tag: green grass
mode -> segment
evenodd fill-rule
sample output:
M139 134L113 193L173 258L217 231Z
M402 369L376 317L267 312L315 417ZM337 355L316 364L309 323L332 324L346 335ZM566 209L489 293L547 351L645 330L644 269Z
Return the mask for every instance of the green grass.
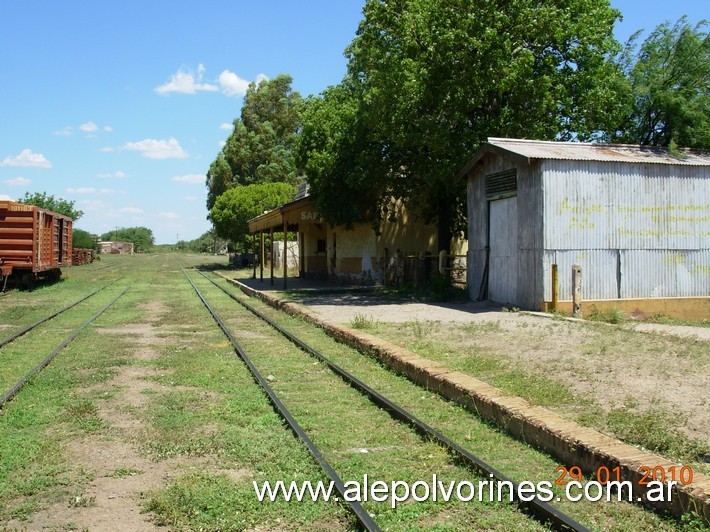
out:
M507 333L494 321L456 325L446 325L436 322L415 321L403 324L378 323L371 334L379 335L428 359L442 363L448 368L469 374L511 395L520 397L533 404L558 410L583 425L608 433L624 441L677 461L690 462L696 471L707 472L708 466L699 459L710 451L706 444L683 433L684 417L676 412L655 407L644 411L627 407L605 409L589 394L578 393L567 383L528 368L521 368L505 354L480 347L479 338L505 338ZM647 336L619 329L610 330L602 324L588 324L592 337L579 345L582 351L605 354L612 359L625 353L649 352L656 348L651 345ZM657 347L658 356L667 355L671 351L680 350L690 370L708 358L703 342L687 342L678 338L653 338L663 343ZM529 346L536 346L538 332L532 331L523 337ZM555 334L547 331L540 341L544 345L546 336ZM624 351L618 349L623 343Z
M619 324L627 322L630 318L626 314L619 310L614 308L600 311L593 305L592 309L587 319L593 321L598 321L613 324Z
M119 442L144 460L169 468L159 487L135 499L158 525L184 530L297 529L354 529L354 520L342 505L320 503L258 503L251 482L325 480L324 474L282 421L214 324L169 255L128 257L107 257L103 265L115 262L115 272L131 269L133 286L111 311L81 335L0 413L0 526L12 518L29 520L37 509L58 502L79 510L94 503L89 483L100 474L118 480L151 473L149 465L75 463L67 449L74 443ZM472 480L476 475L455 465L439 446L419 438L329 373L324 366L280 341L226 298L210 292L210 299L265 375L273 375L275 390L345 479L361 480L363 473L384 480L423 480L435 472L443 479ZM378 362L331 340L319 329L279 314L279 321L406 408L517 479L554 479L556 462L455 405L383 369ZM514 508L499 504L404 504L392 511L386 504L369 504L379 523L389 530L539 529ZM630 505L567 504L565 508L596 528L667 530L682 526ZM76 270L76 278L52 287L53 295L41 303L52 305L106 279L92 270ZM147 323L157 328L153 344L129 334L106 334L103 329ZM426 344L427 335L440 325L425 322L409 326L408 337L434 353L437 346ZM19 353L44 352L55 340L54 333L30 338ZM133 423L130 430L107 423L104 414L111 405ZM129 371L145 386L129 400L126 378L120 387L114 382ZM26 308L25 318L31 319L24 293L13 293L3 309ZM480 352L474 364L497 372L502 369L495 359ZM493 322L470 327L464 335L488 334L501 328ZM376 321L369 330L380 332L384 326ZM192 263L212 258L183 257ZM454 359L451 351L443 350L440 356ZM140 350L150 349L150 356L138 357Z
M374 327L376 323L376 321L371 315L367 315L362 313L356 313L352 319L349 324L352 328L359 329L370 329Z
M682 463L695 462L710 451L707 446L696 440L690 438L680 431L685 422L680 416L666 409L660 408L655 408L639 413L625 407L614 409L606 415L606 424L613 433L623 440L632 442L651 451L671 458Z
M238 317L239 313L231 300L213 294L210 301L217 310L230 315L230 324L242 347L253 354L253 359L264 375L274 375L273 385L280 397L344 479L361 480L365 472L372 478L407 480L411 482L430 476L432 471L437 471L442 478L472 479L477 477L469 472L460 470L451 464L447 454L438 445L422 441L418 436L396 422L332 374L320 364L291 346L287 346L265 326L248 314ZM443 509L439 504L431 503L404 505L394 510L386 504L368 503L384 526L397 528L416 525L440 513ZM486 528L483 523L499 522L500 526L519 527L522 522L526 527L533 526L512 507L487 504L485 518L473 508L455 505L450 510L456 515L449 527L460 527L466 522L479 522L481 527ZM261 459L259 463L273 463L275 459L267 456ZM271 451L268 439L260 445ZM201 279L198 284L210 288ZM329 346L338 345L328 339ZM254 427L249 427L249 433L254 433ZM359 449L368 449L366 454ZM242 332L250 333L241 337ZM258 330L259 336L253 334Z
M503 433L461 408L413 385L403 378L381 370L379 363L333 341L322 332L296 318L284 317L256 300L248 301L276 319L282 326L305 337L310 345L325 352L335 363L354 372L358 377L394 399L420 418L442 430L448 436L462 444L512 477L522 479L554 478L548 474L556 467L554 460L518 442L513 442ZM563 505L582 521L594 523L599 527L625 528L636 529L640 526L671 529L680 526L674 521L658 521L637 507L626 505L606 507L595 504ZM566 398L571 401L573 394L558 383L542 380L536 393L547 402L555 402ZM395 325L397 337L401 338L403 329L407 329L407 337L425 336L444 326L434 321ZM502 329L497 321L466 325L468 334ZM496 373L501 367L493 357L482 356L477 361L482 366ZM302 370L320 375L318 382L322 384L324 377L320 364L312 361L310 370L306 364ZM285 399L295 399L295 391L283 389ZM353 456L349 467L355 467L363 456ZM388 328L387 324L377 323L375 333ZM269 371L278 377L277 383L281 382L280 373L270 366ZM529 392L530 384L526 379L521 391ZM520 380L525 376L522 371L510 377ZM342 416L332 413L333 423L338 423ZM325 402L330 393L327 389L320 401ZM305 405L315 405L315 401L297 401ZM400 445L407 441L400 437ZM340 447L349 445L340 441ZM429 515L437 515L433 509ZM395 458L387 457L391 463Z

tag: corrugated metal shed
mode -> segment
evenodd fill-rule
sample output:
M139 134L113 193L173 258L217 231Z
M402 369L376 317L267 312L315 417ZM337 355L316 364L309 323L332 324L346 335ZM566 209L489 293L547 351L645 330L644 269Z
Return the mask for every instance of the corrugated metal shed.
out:
M659 164L710 166L710 153L689 149L679 149L676 156L665 148L659 147L617 144L602 144L571 142L560 142L513 139L489 138L487 144L530 159L544 159L586 161Z
M489 138L458 175L469 177L469 241L474 256L470 257L469 281L476 288L471 297L482 294L494 268L493 264L486 266L489 249L503 246L506 238L517 245L518 255L517 285L517 299L521 307L534 308L551 299L551 266L556 264L560 273L560 299L571 299L570 271L573 264L581 265L583 273L583 298L597 300L700 297L710 297L710 153L693 150L670 151L662 148L626 145L610 145ZM486 197L483 189L487 179L502 172L515 172L517 176L517 235L511 235L508 227L487 214L499 207L497 198ZM489 298L497 294L489 290Z

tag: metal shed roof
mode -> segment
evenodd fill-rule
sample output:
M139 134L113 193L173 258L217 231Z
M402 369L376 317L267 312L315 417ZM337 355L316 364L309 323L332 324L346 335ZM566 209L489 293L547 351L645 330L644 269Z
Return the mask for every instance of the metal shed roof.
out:
M678 149L679 155L671 154L667 148L636 145L546 141L498 138L488 138L488 141L483 143L470 162L461 170L460 175L466 175L475 164L487 152L493 152L523 157L529 159L545 159L614 162L701 166L710 166L710 153L691 149Z

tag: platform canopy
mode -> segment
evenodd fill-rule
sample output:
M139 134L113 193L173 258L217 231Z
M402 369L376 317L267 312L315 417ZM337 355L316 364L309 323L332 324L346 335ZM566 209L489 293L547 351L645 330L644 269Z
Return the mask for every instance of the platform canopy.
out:
M250 235L274 229L280 231L283 229L284 225L291 226L315 223L321 223L320 217L317 213L310 197L306 196L295 200L270 211L268 211L248 221Z

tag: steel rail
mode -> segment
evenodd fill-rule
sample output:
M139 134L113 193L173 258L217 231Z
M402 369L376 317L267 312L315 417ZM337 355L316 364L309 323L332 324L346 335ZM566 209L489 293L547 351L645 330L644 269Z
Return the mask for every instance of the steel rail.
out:
M185 270L182 265L178 264L200 299L220 328L230 341L239 357L247 366L257 382L267 394L270 401L298 438L302 441L316 461L326 473L333 483L341 496L341 500L347 503L350 509L362 527L369 531L379 531L380 529L369 514L359 502L349 500L345 495L346 489L342 480L298 423L287 408L277 396L275 392L261 374L213 308L209 304L203 295Z
M519 484L491 466L409 412L375 390L353 375L343 369L297 337L274 322L258 310L242 300L207 276L202 271L197 270L200 274L234 300L275 329L298 347L324 363L348 384L365 394L372 402L386 411L394 418L406 424L415 430L422 436L433 439L446 448L457 462L465 465L479 473L489 476L495 480L512 483L514 499L520 508L531 514L544 524L549 524L558 530L588 531L589 529L552 505L536 497L529 501L522 500L517 496Z
M90 297L103 290L124 277L120 277L74 302L57 311L49 316L35 322L29 325L21 330L2 340L0 340L0 348L20 337L34 328L72 308Z
M105 306L97 313L85 322L69 336L42 361L36 366L22 379L16 383L13 387L0 397L0 408L17 394L24 385L37 373L46 367L57 354L72 341L90 324L95 320L116 302L121 297L127 292L130 287L128 287Z

